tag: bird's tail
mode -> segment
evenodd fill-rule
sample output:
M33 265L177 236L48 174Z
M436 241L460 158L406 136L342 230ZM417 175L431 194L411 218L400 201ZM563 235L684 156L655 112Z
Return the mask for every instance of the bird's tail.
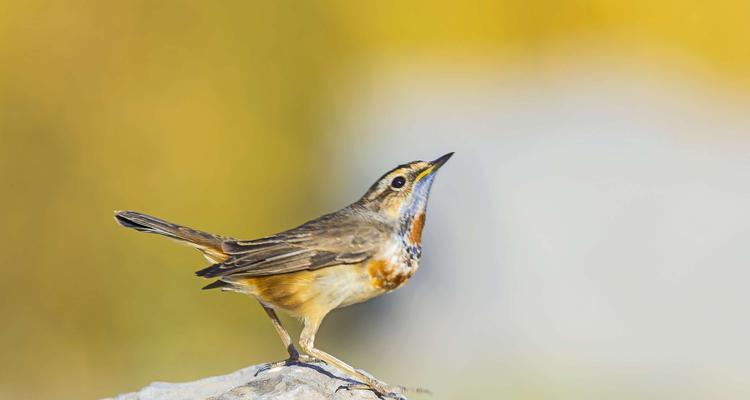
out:
M222 243L230 238L212 234L169 222L144 214L132 211L115 211L115 220L124 227L134 229L138 231L157 234L165 236L196 248L201 251L208 260L215 263L222 262L228 258L222 248Z

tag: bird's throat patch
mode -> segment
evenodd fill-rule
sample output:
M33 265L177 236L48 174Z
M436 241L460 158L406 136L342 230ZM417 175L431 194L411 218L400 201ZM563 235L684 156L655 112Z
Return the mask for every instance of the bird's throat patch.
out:
M422 233L425 221L425 213L420 213L414 218L411 224L409 232L409 239L410 243L416 245L420 245L421 241Z

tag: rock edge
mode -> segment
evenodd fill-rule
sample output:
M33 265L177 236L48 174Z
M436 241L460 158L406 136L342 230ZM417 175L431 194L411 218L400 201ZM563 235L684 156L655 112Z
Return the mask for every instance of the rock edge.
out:
M106 400L253 400L336 400L343 399L368 400L379 399L373 392L365 390L336 390L342 385L356 382L339 371L321 363L310 364L304 363L296 363L260 372L256 374L264 365L252 366L224 375L205 378L190 382L180 383L154 382L136 392L124 394Z

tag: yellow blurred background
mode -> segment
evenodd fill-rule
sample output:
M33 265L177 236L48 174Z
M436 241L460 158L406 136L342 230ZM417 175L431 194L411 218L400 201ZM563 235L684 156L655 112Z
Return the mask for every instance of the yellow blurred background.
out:
M201 229L247 239L285 229L354 201L373 180L395 164L457 150L455 170L437 180L429 231L423 269L443 267L429 252L460 230L465 241L480 234L462 220L442 218L437 211L489 206L510 195L466 174L495 175L494 159L514 160L508 152L526 146L503 138L511 129L486 132L476 141L470 125L450 135L428 130L461 118L477 121L460 97L504 96L481 115L499 115L506 105L538 122L550 118L540 105L550 86L566 93L585 93L603 82L626 91L633 82L648 87L666 81L678 100L686 93L699 99L687 110L700 111L704 103L735 112L739 122L713 130L710 117L701 131L673 121L665 140L720 147L740 158L747 157L747 110L750 79L750 3L742 1L696 2L608 1L388 2L186 2L0 1L0 200L2 272L0 398L99 398L134 390L154 380L181 381L230 372L243 366L282 358L285 354L261 308L251 298L199 290L204 283L192 274L206 264L198 254L164 240L123 230L112 219L113 209L137 210ZM461 343L472 343L472 333L456 338L451 380L396 350L409 344L408 332L394 333L389 318L409 303L409 284L402 294L330 316L319 336L320 347L394 383L439 387L437 398L459 398L458 392L488 399L487 392L510 398L600 398L604 380L578 377L559 360L577 360L577 352L554 358L560 374L535 369L536 361L497 353L461 352ZM718 375L680 375L667 356L649 365L672 372L638 375L611 355L591 369L610 369L624 398L665 393L709 398L715 387L729 390L746 373L744 361ZM465 301L466 310L485 300L468 285L456 293L417 291L428 305L435 295ZM450 182L478 182L477 203L456 203ZM504 321L486 348L514 347L513 320ZM421 94L429 106L451 97L457 102L422 114L409 108L411 98ZM437 361L444 342L427 338L418 353ZM735 219L737 247L747 246L747 211ZM367 340L378 335L394 357L380 360ZM683 376L698 377L701 390L680 391ZM497 315L507 315L504 304L528 307L509 296L498 299ZM570 143L551 135L528 145L551 143L563 150ZM446 266L454 272L485 281L479 270ZM488 140L506 150L496 156L479 150ZM439 309L411 309L451 324ZM704 365L687 350L675 364ZM515 293L512 273L501 276L505 293ZM517 235L510 224L497 224L498 237ZM591 101L599 104L618 99L616 90ZM513 271L512 259L496 264L495 271ZM371 121L387 121L402 110L405 118L383 126ZM405 132L391 136L379 127L400 126ZM720 333L694 345L710 349ZM576 215L570 215L568 236L576 236ZM550 315L540 326L567 323ZM492 316L479 314L474 330L486 331L481 320ZM733 260L746 266L747 253L739 251ZM544 246L547 238L531 236L528 241ZM452 90L430 90L449 81ZM620 298L638 298L638 287ZM736 182L746 188L747 170ZM478 381L464 377L474 367ZM562 197L571 186L561 183Z

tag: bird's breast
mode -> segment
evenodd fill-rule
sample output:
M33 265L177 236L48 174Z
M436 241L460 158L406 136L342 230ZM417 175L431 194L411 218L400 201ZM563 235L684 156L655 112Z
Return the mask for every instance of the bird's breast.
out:
M418 255L414 257L402 241L395 237L377 255L370 259L356 264L344 264L317 269L276 275L233 279L232 283L241 287L240 291L253 295L265 304L278 309L282 309L299 316L314 315L323 315L333 309L365 301L400 287L415 273L418 267Z
M407 281L416 271L419 263L406 260L401 257L389 259L374 259L367 263L367 273L369 274L372 285L379 289L389 291L397 289Z

